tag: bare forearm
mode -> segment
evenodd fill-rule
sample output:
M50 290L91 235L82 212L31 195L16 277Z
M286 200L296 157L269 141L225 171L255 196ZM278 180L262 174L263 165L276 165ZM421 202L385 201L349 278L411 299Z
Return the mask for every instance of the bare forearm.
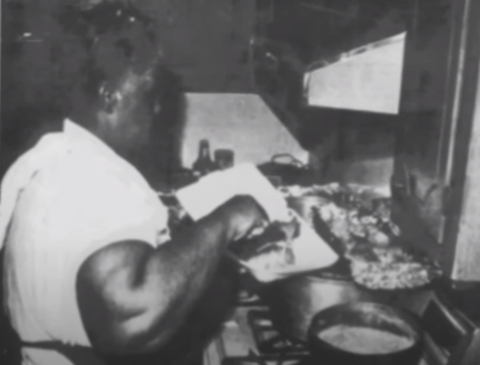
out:
M158 346L169 338L174 333L197 300L206 288L218 266L221 257L228 243L236 238L238 222L234 221L237 211L242 204L238 199L234 199L214 212L209 216L201 220L191 228L181 233L172 241L158 248L147 264L146 275L146 282L153 292L158 292L159 288L161 293L158 297L155 307L158 312L155 320L152 324L150 340L146 347ZM261 214L258 210L257 215Z

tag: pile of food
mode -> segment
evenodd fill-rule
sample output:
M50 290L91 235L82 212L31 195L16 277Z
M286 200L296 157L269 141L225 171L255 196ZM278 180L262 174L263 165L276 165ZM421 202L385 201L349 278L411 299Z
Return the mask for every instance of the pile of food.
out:
M390 200L374 195L364 187L354 186L342 186L336 183L325 185L316 185L309 187L292 186L280 188L287 200L316 196L321 198L313 208L318 212L321 219L327 224L334 235L343 242L347 250L354 246L358 241L365 240L376 245L386 245L390 243L390 237L400 235L399 228L390 220Z
M431 263L427 260L421 260L401 248L372 248L376 259L370 260L351 260L352 275L355 281L360 284L371 289L409 289L421 287L429 283L435 277L440 274L439 270Z
M354 186L343 186L335 183L327 185L306 187L292 186L280 188L287 200L311 196L317 196L322 198L315 200L316 204L312 206L313 214L317 214L327 227L334 239L341 243L345 257L349 259L353 278L357 283L370 289L383 289L388 290L417 288L425 285L440 274L439 268L424 256L395 244L400 234L400 230L392 221L390 215L390 199L378 196L364 187Z

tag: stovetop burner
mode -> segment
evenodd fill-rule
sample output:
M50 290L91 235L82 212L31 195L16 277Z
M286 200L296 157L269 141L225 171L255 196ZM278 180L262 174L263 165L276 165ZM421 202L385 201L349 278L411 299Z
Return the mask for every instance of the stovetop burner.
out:
M281 335L276 329L271 321L268 309L263 310L253 310L249 311L247 316L249 325L252 330L254 338L260 353L267 355L281 355L300 356L309 355L304 342L295 342Z
M295 342L286 338L277 331L271 320L269 310L258 295L254 294L243 293L240 297L237 307L242 309L245 314L245 324L248 328L251 334L253 346L246 355L240 356L230 356L228 353L222 360L221 365L309 365L309 353L306 348L306 344L301 342Z
M270 315L269 309L260 296L253 294L245 293L239 299L237 306L239 332L246 334L244 338L248 344L242 347L242 351L225 352L219 365L319 365L317 360L312 364L307 344L299 341L294 341L282 335L275 327ZM473 358L478 359L480 355L480 330L478 324L473 323L462 316L453 308L449 306L434 293L426 293L423 307L418 314L425 332L425 353L420 362L421 365L445 365L470 364ZM320 365L329 365L325 362Z
M222 365L312 365L307 358L297 358L279 357L275 357L260 355L256 354L252 351L248 356L240 358L226 358L222 361Z

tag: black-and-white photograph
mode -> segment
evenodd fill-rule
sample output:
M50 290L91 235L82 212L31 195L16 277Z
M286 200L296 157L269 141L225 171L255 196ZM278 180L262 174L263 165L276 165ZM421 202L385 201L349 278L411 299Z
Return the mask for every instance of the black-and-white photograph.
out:
M0 191L0 365L480 365L480 0L1 0Z

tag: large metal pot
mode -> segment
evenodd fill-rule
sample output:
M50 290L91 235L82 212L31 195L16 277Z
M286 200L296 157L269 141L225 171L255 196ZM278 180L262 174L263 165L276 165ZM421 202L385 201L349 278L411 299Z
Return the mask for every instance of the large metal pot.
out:
M285 336L293 340L306 341L309 326L314 316L320 311L334 305L358 301L372 301L377 300L366 290L357 286L350 277L348 263L341 259L337 264L328 269L320 270L288 278L265 286L262 290L262 296L265 302L269 305L272 316L272 320L277 329Z

